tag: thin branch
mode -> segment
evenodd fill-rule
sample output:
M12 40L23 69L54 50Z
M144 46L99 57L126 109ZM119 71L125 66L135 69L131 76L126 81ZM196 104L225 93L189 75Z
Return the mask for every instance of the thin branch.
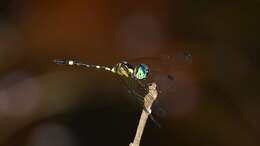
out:
M144 110L143 108L142 112L139 122L135 137L133 142L128 145L131 146L139 146L140 144L141 139L148 117L151 113L152 112L151 109L153 103L156 99L158 95L158 92L156 88L156 83L152 83L149 87L149 91L148 93L144 98Z

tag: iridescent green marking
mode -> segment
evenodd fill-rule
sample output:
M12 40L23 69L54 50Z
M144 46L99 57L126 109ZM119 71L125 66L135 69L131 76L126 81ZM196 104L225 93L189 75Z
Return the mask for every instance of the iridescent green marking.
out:
M139 66L135 68L134 74L135 78L139 79L140 80L146 79L147 78L149 73L149 69L147 65L145 64L140 64Z

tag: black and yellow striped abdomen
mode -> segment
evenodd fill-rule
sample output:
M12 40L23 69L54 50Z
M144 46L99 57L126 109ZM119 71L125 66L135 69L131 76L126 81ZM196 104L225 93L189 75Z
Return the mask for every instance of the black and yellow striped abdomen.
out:
M112 72L113 73L129 78L133 78L134 76L134 67L130 64L125 61L123 61L117 64L113 67L109 67L100 65L86 64L80 62L76 60L66 60L60 59L58 60L54 60L55 63L58 64L74 66L78 66L86 68L90 68L101 69Z

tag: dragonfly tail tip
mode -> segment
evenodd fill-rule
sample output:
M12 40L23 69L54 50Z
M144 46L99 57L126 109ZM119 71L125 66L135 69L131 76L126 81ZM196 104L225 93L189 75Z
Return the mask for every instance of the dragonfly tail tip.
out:
M67 62L65 60L59 59L55 59L52 61L56 64L65 64Z

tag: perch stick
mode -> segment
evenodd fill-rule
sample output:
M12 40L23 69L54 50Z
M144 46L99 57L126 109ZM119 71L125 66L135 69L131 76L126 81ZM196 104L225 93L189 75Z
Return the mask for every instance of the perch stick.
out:
M152 112L151 109L153 103L156 99L158 95L158 93L156 89L156 83L152 83L149 87L149 90L148 94L144 97L144 110L143 108L142 112L139 122L135 137L133 142L128 145L131 146L139 146L140 144L141 139L146 123L148 117L151 113Z

